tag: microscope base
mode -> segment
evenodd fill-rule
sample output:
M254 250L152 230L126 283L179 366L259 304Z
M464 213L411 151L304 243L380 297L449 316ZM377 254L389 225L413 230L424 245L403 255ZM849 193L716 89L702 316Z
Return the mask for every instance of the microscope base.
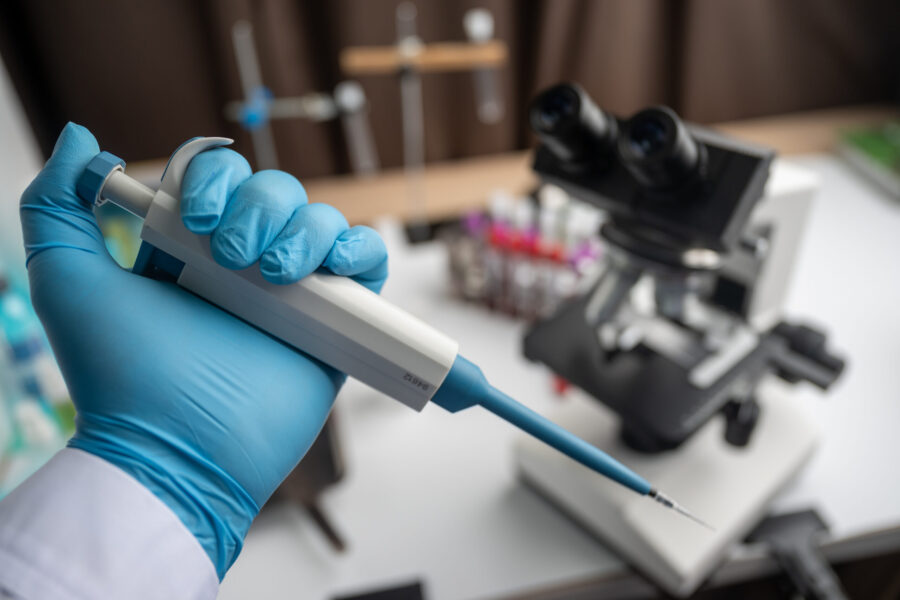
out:
M574 394L550 416L557 423L611 454L717 529L713 532L598 475L531 437L522 437L516 445L516 460L521 478L602 541L638 571L671 595L686 598L713 572L733 544L741 541L765 514L771 499L793 478L812 453L819 433L810 411L779 382L770 379L763 382L756 396L762 408L759 423L747 447L733 448L723 440L724 419L713 419L677 450L657 455L639 454L625 447L619 439L615 416L595 400L582 393Z

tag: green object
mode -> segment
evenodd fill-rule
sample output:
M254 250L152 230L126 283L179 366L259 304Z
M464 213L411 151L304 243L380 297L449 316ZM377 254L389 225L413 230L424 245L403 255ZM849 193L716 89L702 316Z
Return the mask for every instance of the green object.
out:
M71 401L67 401L52 405L56 416L56 417L61 428L67 438L75 431L75 419L76 413L74 405Z
M900 121L890 121L876 127L850 131L843 134L839 150L846 160L865 176L885 190L894 197L900 198Z

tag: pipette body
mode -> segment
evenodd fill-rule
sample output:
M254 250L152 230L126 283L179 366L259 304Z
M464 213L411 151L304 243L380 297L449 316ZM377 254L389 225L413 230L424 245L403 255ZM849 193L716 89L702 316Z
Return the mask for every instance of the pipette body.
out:
M182 222L180 212L180 183L191 159L204 150L228 144L227 138L196 138L183 144L170 158L159 189L155 192L124 173L124 161L102 151L87 167L77 186L82 199L98 204L108 200L144 219L141 236L144 241L134 271L163 273L187 289L275 337L419 411L431 400L452 413L478 404L595 471L670 508L682 509L645 480L610 456L492 387L478 367L459 355L457 342L361 285L345 277L315 273L292 285L276 285L265 280L256 268L233 271L218 264L212 256L208 237L190 232Z

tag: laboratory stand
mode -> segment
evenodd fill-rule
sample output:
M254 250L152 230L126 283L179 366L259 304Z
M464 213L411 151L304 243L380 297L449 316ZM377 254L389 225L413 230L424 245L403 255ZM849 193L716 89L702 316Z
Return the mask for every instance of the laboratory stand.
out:
M250 135L257 170L278 168L278 158L272 122L287 119L303 119L318 123L339 119L343 128L352 170L356 175L367 175L379 170L379 161L368 118L368 105L362 86L354 80L341 81L331 93L314 92L292 97L275 97L269 88L264 86L252 25L248 21L242 20L232 25L232 43L244 100L228 102L223 112L229 120L239 123Z

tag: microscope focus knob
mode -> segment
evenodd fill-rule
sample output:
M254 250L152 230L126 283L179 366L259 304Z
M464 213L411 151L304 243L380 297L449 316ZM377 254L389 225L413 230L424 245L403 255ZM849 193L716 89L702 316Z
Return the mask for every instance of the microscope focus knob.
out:
M843 371L846 365L842 358L829 352L826 345L827 339L826 335L820 331L805 325L794 325L783 322L776 326L774 331L785 339L791 351L812 361L830 373L835 380ZM786 379L791 382L791 376Z
M724 437L728 443L736 447L745 447L749 442L760 416L760 406L753 398L741 401L732 400L727 403L723 409L726 421Z

